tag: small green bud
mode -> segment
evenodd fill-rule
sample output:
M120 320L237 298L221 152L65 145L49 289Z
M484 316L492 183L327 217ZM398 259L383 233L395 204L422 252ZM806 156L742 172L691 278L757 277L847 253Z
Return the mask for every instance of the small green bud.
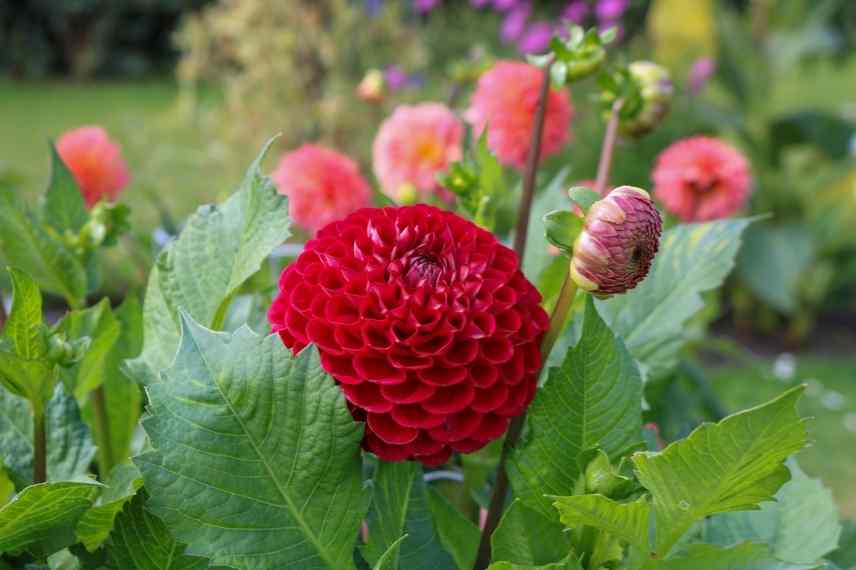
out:
M629 64L630 77L638 84L641 97L641 105L639 110L633 118L620 122L620 128L623 133L629 136L638 137L648 133L658 126L669 111L674 90L672 81L668 71L664 67L648 61L639 61Z

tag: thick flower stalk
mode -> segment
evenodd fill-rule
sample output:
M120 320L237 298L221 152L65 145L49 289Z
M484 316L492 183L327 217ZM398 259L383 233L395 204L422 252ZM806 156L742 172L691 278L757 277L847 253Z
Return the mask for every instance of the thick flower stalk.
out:
M59 137L56 143L57 152L77 182L88 208L92 208L99 200L115 201L121 191L126 187L130 180L129 170L121 155L120 146L111 140L104 128L96 126L86 126L68 131Z
M423 103L415 106L403 105L396 108L392 115L383 122L373 143L373 163L374 171L384 193L397 201L413 201L414 195L423 201L437 193L443 200L452 196L437 183L437 175L445 171L450 164L461 159L462 153L463 126L451 110L439 103Z
M487 145L503 163L522 170L525 166L531 145L543 75L543 70L531 64L507 61L499 61L479 79L477 87L465 116L466 120L473 125L475 137L487 128ZM541 137L540 158L544 159L559 152L570 139L569 128L573 113L568 90L550 90L547 98L544 125Z
M503 435L511 418L523 413L535 394L537 373L541 365L540 342L549 322L537 291L520 272L517 256L488 232L454 214L424 204L397 208L363 209L320 230L296 261L286 268L280 279L280 292L268 314L273 329L295 353L313 342L320 352L322 365L339 383L355 419L367 422L363 446L386 461L417 460L427 465L443 464L453 451L472 452Z
M371 188L360 172L357 163L339 152L319 145L307 144L283 156L271 176L279 192L289 197L289 215L299 226L312 233L324 226L370 204L371 200Z
M697 136L675 142L658 157L652 176L655 197L661 201L667 210L685 222L698 222L725 218L734 214L744 206L751 192L752 182L749 162L738 150L719 140L711 137Z
M659 246L662 224L660 215L646 191L632 186L620 186L591 206L585 218L584 227L574 244L573 253L570 269L573 280L581 288L600 296L623 293L635 287L648 273Z

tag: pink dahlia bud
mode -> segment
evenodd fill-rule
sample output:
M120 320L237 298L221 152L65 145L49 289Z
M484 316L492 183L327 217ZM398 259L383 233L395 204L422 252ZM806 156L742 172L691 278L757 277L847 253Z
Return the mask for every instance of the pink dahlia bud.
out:
M697 136L675 142L659 155L652 176L655 195L663 204L667 210L686 222L707 221L731 216L744 206L750 194L752 183L749 161L737 150L716 138Z
M476 137L487 127L487 144L503 163L523 170L525 166L530 147L540 89L543 79L543 70L527 63L499 61L488 71L481 76L465 117L473 126ZM567 90L551 90L548 97L544 127L541 144L541 159L555 154L570 140L569 126L574 113Z
M630 74L640 87L642 101L639 111L632 119L624 120L620 123L621 130L625 134L636 137L646 134L659 125L669 110L674 89L670 75L666 68L648 61L636 61L629 65Z
M56 143L57 152L76 180L87 206L91 208L101 200L115 201L121 191L130 181L129 170L121 155L120 146L112 141L104 129L97 126L85 126L68 131L59 137Z
M320 230L304 251L280 276L280 292L268 314L273 329L295 353L310 343L317 345L324 368L339 383L355 419L367 422L363 446L386 461L417 460L427 465L443 464L453 451L472 452L504 434L510 418L522 414L532 399L541 362L539 343L548 326L548 317L539 305L540 295L520 272L517 256L490 233L452 213L425 205L362 210Z
M462 156L463 127L452 111L440 103L425 103L413 106L400 105L381 125L373 145L373 167L384 193L400 202L401 193L415 189L423 200L435 193L445 196L445 192L437 182L436 178L439 173L444 172L451 163L460 160Z
M279 192L289 197L289 215L299 225L311 233L333 221L341 218L360 208L371 205L371 188L360 173L357 163L341 153L318 145L308 144L284 155L271 176Z
M636 187L620 186L591 206L586 216L583 230L575 242L571 264L571 274L576 284L581 288L601 296L623 293L635 287L647 274L658 249L662 226L661 218L647 192Z

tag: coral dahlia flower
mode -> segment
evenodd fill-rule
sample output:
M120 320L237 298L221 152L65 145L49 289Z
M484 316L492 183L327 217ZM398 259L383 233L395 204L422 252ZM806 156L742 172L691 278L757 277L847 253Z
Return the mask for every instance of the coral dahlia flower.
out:
M280 292L268 312L272 328L295 353L311 342L318 347L323 367L339 384L355 419L366 422L363 447L387 461L417 460L429 466L445 463L453 451L472 452L504 434L510 418L521 414L532 400L536 387L536 375L541 365L540 342L549 320L539 305L540 295L520 271L517 256L490 233L452 213L423 204L405 207L361 210L320 230L296 261L285 269L279 281Z
M434 193L446 194L436 180L438 174L445 171L450 163L461 160L463 127L452 111L440 103L423 103L412 106L403 105L396 108L392 115L383 122L373 143L373 167L383 192L395 200L408 199L415 189L419 198L424 200Z
M675 142L659 155L652 175L655 195L669 211L685 222L707 221L727 217L735 213L745 205L751 191L751 180L750 165L744 156L736 149L718 139L702 136L697 136Z
M272 178L279 192L289 197L289 215L300 226L312 233L331 222L341 218L360 208L371 205L371 188L360 173L357 163L339 152L314 144L307 144L283 156L272 174Z
M88 208L92 207L101 200L115 201L121 191L130 181L129 170L121 155L120 146L112 141L105 130L98 126L84 126L66 132L59 137L56 143L56 151L75 179Z
M473 126L477 137L487 127L487 144L503 163L522 170L525 166L530 147L540 89L543 79L543 70L533 65L519 62L499 61L480 77L465 117ZM558 152L570 139L569 129L573 111L568 92L564 90L551 90L548 97L544 128L541 144L541 159L545 158Z

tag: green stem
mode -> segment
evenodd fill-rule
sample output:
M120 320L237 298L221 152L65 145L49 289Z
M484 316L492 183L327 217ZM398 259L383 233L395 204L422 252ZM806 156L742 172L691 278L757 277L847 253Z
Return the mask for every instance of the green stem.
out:
M96 435L102 463L100 466L102 480L106 480L115 464L115 459L111 437L109 416L107 412L106 393L103 384L93 390L93 403L95 414L95 419Z
M584 526L581 531L577 554L579 555L580 565L584 568L590 568L593 555L599 532L596 528L589 526Z
M549 328L542 342L541 351L543 360L546 361L554 346L556 341L563 330L574 301L577 290L577 285L570 277L570 273L567 273L560 292L559 297L555 305L551 314Z
M33 412L33 481L34 484L43 483L47 481L47 444L45 415L43 409L37 409L34 405Z

